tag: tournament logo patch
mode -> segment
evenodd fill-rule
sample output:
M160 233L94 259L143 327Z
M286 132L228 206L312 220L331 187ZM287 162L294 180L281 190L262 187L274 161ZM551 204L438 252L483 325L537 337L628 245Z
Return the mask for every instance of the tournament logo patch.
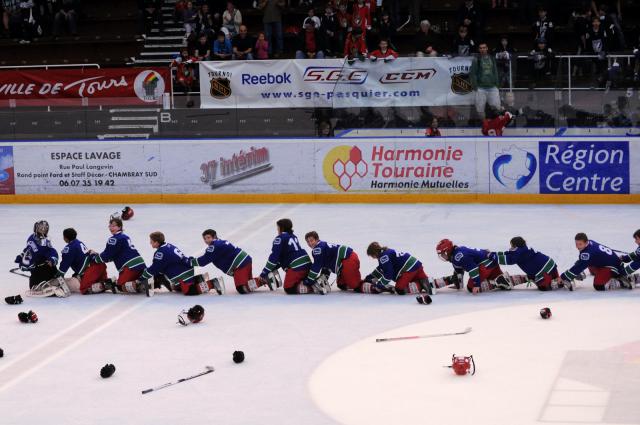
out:
M107 241L108 245L116 245L117 241L117 239L115 238L109 238L108 243Z
M161 260L163 259L163 253L161 252L156 252L154 256L154 259Z
M462 74L458 73L451 76L451 91L456 94L461 95L465 95L470 93L474 90L469 80L468 74Z
M380 264L384 264L388 262L389 261L389 257L386 255L384 256L382 256L379 261L380 261Z
M590 256L590 254L588 253L581 253L580 255L580 259L584 261L585 261L589 260Z
M65 246L62 251L63 254L65 254L69 252L69 247L67 246Z
M278 237L274 239L273 245L279 245L281 243L281 239Z
M313 255L320 255L321 253L321 248L314 248L312 252Z
M459 253L455 255L454 260L458 262L463 258L463 253Z
M225 99L231 96L232 92L229 78L223 77L215 77L210 80L210 93L213 98L220 99Z
M209 246L206 250L206 252L210 252L208 253L214 252L215 248L212 244L211 246Z

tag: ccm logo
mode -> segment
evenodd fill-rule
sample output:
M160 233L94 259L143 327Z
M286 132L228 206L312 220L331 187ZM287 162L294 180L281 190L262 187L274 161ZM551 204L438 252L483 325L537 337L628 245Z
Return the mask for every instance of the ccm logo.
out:
M398 72L388 73L379 78L379 82L383 84L402 83L407 83L411 81L418 80L426 80L433 77L436 73L436 69L430 68L428 69L421 69L407 70L402 72Z
M367 80L367 71L359 69L347 69L336 67L310 67L305 70L303 81L307 82L326 83L362 84Z

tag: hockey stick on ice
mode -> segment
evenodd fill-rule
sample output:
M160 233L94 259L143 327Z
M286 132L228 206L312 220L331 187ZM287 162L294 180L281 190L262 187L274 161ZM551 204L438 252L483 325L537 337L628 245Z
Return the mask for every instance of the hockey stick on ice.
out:
M9 272L17 275L29 278L30 276L24 273L22 273L20 268L18 267L17 267L9 270Z
M213 366L205 366L205 371L195 375L189 377L178 379L177 381L171 382L161 385L157 387L147 389L142 391L142 394L146 394L155 391L174 385L211 373L215 370Z
M415 339L428 338L459 335L470 333L472 329L471 327L468 327L462 331L456 332L449 332L445 333L433 334L414 336L395 337L387 338L380 338L376 339L376 342L382 342L393 341L404 340Z

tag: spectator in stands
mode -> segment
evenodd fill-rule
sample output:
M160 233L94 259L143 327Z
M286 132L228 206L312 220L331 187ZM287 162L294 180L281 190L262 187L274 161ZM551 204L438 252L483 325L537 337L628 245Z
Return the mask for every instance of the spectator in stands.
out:
M438 49L437 45L438 41L436 34L431 30L431 23L427 20L423 20L420 24L420 30L417 35L415 43L416 49L416 56L420 57L429 56L438 56Z
M233 51L233 60L254 60L253 51L255 44L254 40L248 33L248 28L244 25L240 25L239 29L239 33L233 39L232 45Z
M183 23L185 30L185 36L188 38L192 32L194 32L196 29L197 16L198 12L194 7L192 2L188 1L185 8L182 12L182 17Z
M337 20L338 18L338 44L342 50L344 46L346 41L347 36L351 30L351 24L352 18L351 14L347 11L347 5L344 1L338 4Z
M483 14L479 7L474 0L464 0L464 2L460 7L458 11L458 26L463 25L469 28L470 37L481 37L483 32L484 23L483 18Z
M227 6L222 16L222 26L226 28L229 32L231 39L239 32L239 28L242 23L242 16L240 10L236 9L233 2L227 2Z
M591 5L592 11L594 15L599 17L601 21L601 25L610 33L609 36L615 38L617 42L617 46L614 47L620 50L624 50L626 47L626 43L623 31L620 23L622 19L622 15L621 0L600 0L599 8L595 0L591 0Z
M510 87L515 79L517 60L515 60L517 51L513 48L511 46L507 35L502 35L501 37L499 46L494 49L493 52L497 64L501 87Z
M430 126L426 129L425 133L425 137L441 137L441 133L439 129L439 125L438 118L434 115L431 119Z
M340 44L338 25L339 27L338 19L333 9L329 4L325 9L325 13L321 18L320 30L326 42L326 51L325 49L326 56L335 56L341 49L342 44Z
M199 34L198 39L193 48L193 56L197 58L198 61L206 61L210 60L211 56L211 44L205 32Z
M212 57L213 60L230 60L233 52L231 42L226 36L224 31L220 30L217 34L216 39L213 44L213 48Z
M2 0L2 4L0 5L2 12L2 25L3 35L6 35L8 37L14 37L16 33L15 27L16 17L19 16L19 0Z
M264 60L269 59L269 44L263 32L259 32L257 40L255 46L255 58L260 60Z
M357 0L353 5L352 13L354 22L358 20L359 24L363 31L363 34L372 29L372 4L373 3L369 2L365 4L365 0Z
M269 47L269 54L271 55L273 48L273 39L275 35L276 50L275 57L280 57L283 51L282 11L285 5L285 0L260 0L259 7L264 13L263 22L264 24L265 34Z
M54 21L53 30L53 36L59 36L63 31L66 28L69 34L73 36L77 36L77 25L79 6L78 2L75 0L62 0L53 4Z
M381 17L378 28L378 35L380 39L386 39L393 50L397 49L395 45L395 40L397 33L395 22L391 19L390 14L386 11L382 11Z
M551 47L553 40L554 24L547 14L547 8L542 4L538 9L538 19L534 22L533 27L533 33L534 47L539 39L545 39L546 41L547 47Z
M469 73L470 82L476 94L475 103L477 113L480 118L484 119L485 108L487 104L496 109L500 109L500 100L498 87L499 85L499 79L496 61L494 57L489 54L488 46L486 42L481 42L478 47L479 51L479 55L473 61Z
M353 61L356 57L362 60L367 57L368 51L363 35L362 29L359 27L354 27L347 37L345 42L344 51L344 55L349 61Z
M197 58L190 56L187 48L183 47L180 52L180 55L173 60L170 66L176 68L175 87L177 91L181 91L186 95L187 103L187 107L192 107L194 103L189 94L196 89L195 68L196 68Z
M28 44L34 39L32 38L41 36L43 32L40 22L39 6L38 8L33 0L23 0L19 2L20 14L20 44Z
M162 33L164 29L164 22L161 8L162 6L163 0L138 0L138 32L142 35L148 34L154 25L154 21L158 21L160 33Z
M214 37L216 32L216 26L214 22L214 16L209 9L209 5L205 3L201 7L197 14L196 23L197 33L200 34L205 33L209 39Z
M398 53L393 50L393 49L389 47L389 43L387 39L381 39L379 42L379 48L370 53L369 57L372 61L376 61L378 59L382 59L386 62L396 59L398 57Z
M539 38L536 44L536 48L531 51L529 55L529 59L531 63L531 73L533 80L531 88L534 88L541 83L547 81L552 72L553 62L555 56L551 48L548 47L544 38Z
M517 112L512 114L508 111L500 111L494 107L488 106L486 116L488 117L483 119L481 132L485 136L502 136L504 128L508 125L517 114Z
M452 55L455 56L467 57L476 52L476 48L475 43L469 36L467 26L461 25L458 29L458 33L453 41L452 51Z
M305 22L304 31L300 32L297 37L296 59L324 59L324 53L325 47L324 38L319 30L315 26L315 20L310 19Z
M330 122L326 120L322 121L318 124L318 137L334 137L334 130L332 127Z
M597 56L593 61L593 76L597 84L602 84L605 80L605 73L607 69L607 55L609 39L608 31L601 26L601 22L599 16L594 16L592 19L592 23L586 34L587 52Z
M320 29L321 25L321 18L315 15L315 10L312 6L308 9L307 16L303 21L302 26L304 29L306 24L309 20L314 22L314 28L319 29Z
M583 55L587 49L586 44L586 35L591 25L591 11L589 7L582 6L584 7L578 7L572 12L573 30L576 55ZM584 62L579 60L574 60L573 62L572 77L579 75L581 78L584 74Z

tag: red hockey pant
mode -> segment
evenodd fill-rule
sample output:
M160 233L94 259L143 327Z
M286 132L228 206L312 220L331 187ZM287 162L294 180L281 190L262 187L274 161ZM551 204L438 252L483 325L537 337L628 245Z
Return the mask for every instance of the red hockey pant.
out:
M80 291L83 295L94 283L102 282L108 279L107 268L106 264L102 263L91 263L85 270L83 274L80 279Z
M407 291L407 286L408 288L409 283L413 282L418 283L422 279L427 279L427 276L424 271L422 266L416 270L411 272L405 272L400 275L396 282L395 287L398 290L403 291Z
M479 267L479 278L481 282L485 280L494 280L503 273L499 266L491 268L487 268L481 264ZM472 291L474 287L474 283L473 279L469 278L467 285L467 290Z
M337 277L337 286L344 286L349 289L355 290L361 286L362 280L360 269L360 263L358 255L353 250L349 257L345 258L342 262L342 268L340 273Z

